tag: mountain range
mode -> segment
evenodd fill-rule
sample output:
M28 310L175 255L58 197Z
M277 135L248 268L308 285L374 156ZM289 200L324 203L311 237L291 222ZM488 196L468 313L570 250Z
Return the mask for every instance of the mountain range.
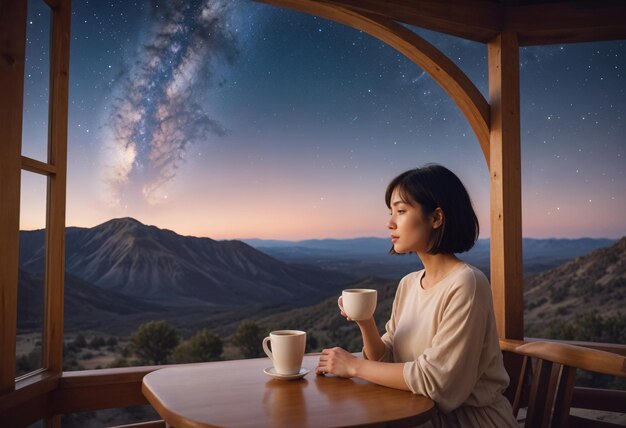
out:
M296 299L317 299L334 292L353 279L350 275L310 266L289 264L275 259L240 241L223 241L179 235L172 231L145 225L132 218L122 218L108 221L92 228L68 227L66 234L66 272L74 277L103 289L164 306L180 306L217 305L240 306L279 303ZM32 275L43 275L45 230L21 231L20 250L20 269Z
M167 319L183 331L192 332L200 328L212 328L221 335L230 335L242 319L255 319L267 325L310 329L319 343L328 344L355 340L354 332L336 313L336 297L342 288L369 287L379 289L379 327L386 320L399 278L405 273L419 268L416 256L392 257L387 254L388 240L380 238L363 238L350 240L274 241L223 241L179 235L172 231L145 225L131 218L114 219L92 228L68 227L66 237L65 320L67 331L89 329L124 336L146 320ZM621 316L620 309L626 294L626 237L618 241L588 239L566 240L524 240L525 260L534 260L550 268L540 272L526 271L526 324L532 334L541 334L540 327L553 324L558 320L574 321L578 315L599 309L602 314ZM40 325L43 311L43 271L45 231L21 231L18 329L22 332L35 329ZM484 268L471 260L488 261L489 242L481 239L464 260ZM371 275L373 270L384 275Z
M350 273L360 276L371 275L387 278L398 278L412 271L422 268L421 262L414 255L392 256L388 254L391 244L388 238L365 237L341 240L331 239L292 241L249 239L243 241L278 260L291 263L304 263ZM541 272L559 265L569 260L614 243L612 239L595 239L589 238L567 239L542 239L524 238L522 243L523 247L523 269L525 273ZM490 239L480 239L470 251L459 255L465 261L489 273L490 257Z

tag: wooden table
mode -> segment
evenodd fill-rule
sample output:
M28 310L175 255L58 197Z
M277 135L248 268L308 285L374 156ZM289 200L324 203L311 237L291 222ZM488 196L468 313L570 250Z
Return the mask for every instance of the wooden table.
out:
M415 395L410 392L383 387L360 379L345 379L329 375L317 376L314 369L319 359L319 355L305 355L303 366L311 371L303 379L294 381L275 380L263 373L263 369L272 366L269 358L206 363L164 368L145 375L141 391L167 424L177 428L222 426L233 427L322 427L345 426L414 426L429 420L435 413L434 401L426 397Z

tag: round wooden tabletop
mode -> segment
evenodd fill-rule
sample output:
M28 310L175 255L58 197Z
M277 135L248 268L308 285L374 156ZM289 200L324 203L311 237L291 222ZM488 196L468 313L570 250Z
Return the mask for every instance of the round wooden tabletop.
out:
M271 361L266 358L185 365L161 369L144 376L142 389L143 393L163 419L175 428L224 426L233 427L320 427L353 426L414 426L429 420L435 413L434 401L426 397L415 395L410 392L379 386L360 379L346 379L329 375L317 377L315 370L319 355L306 355L302 365L311 371L303 379L291 381L273 379L262 372L271 365Z

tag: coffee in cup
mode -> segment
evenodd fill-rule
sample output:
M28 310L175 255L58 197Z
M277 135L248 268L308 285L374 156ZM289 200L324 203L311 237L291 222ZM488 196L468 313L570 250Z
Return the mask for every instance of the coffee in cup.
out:
M276 372L281 375L290 375L297 374L301 368L306 345L306 332L297 330L279 330L270 332L269 336L264 339L262 344L265 352L272 361Z
M367 320L373 316L377 303L377 290L373 289L347 289L342 291L341 302L344 311L350 319L357 321Z

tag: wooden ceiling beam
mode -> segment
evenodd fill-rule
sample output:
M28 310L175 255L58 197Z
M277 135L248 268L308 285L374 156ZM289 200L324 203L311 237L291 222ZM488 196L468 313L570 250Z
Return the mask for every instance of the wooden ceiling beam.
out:
M348 8L357 12L376 15L392 19L399 22L479 42L486 42L497 36L500 32L501 22L504 15L504 7L496 2L484 0L452 0L448 1L432 0L319 0L320 3L326 3Z
M622 0L575 0L518 2L479 0L454 0L450 1L432 0L318 0L319 3L325 3L344 7L360 13L372 14L392 19L399 22L479 42L487 43L501 32L517 33L520 46L600 41L607 40L626 39L626 3Z
M506 9L505 24L505 31L517 33L520 46L526 46L565 43L590 42L596 41L626 39L626 2L609 0L597 1L586 1L569 1L521 6L511 6Z

